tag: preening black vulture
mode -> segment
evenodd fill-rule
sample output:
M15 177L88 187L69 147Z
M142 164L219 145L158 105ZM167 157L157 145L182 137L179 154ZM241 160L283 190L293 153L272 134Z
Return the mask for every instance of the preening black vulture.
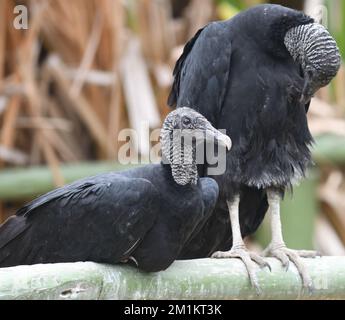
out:
M230 251L218 251L213 254L214 258L236 257L242 259L246 266L253 286L258 287L254 261L264 267L261 257L248 251L243 243L242 236L254 232L262 220L269 204L271 216L272 240L265 254L276 257L287 267L290 259L298 269L305 287L311 287L311 280L304 267L300 257L315 257L315 252L293 250L286 248L282 235L279 204L285 190L293 185L295 180L301 179L311 161L310 148L313 140L308 128L306 115L313 94L320 88L328 84L338 71L341 59L336 43L325 28L303 13L277 5L266 4L251 8L226 21L212 22L199 31L186 45L182 55L175 65L173 86L168 101L169 105L178 107L185 106L193 108L205 116L217 129L226 129L226 133L233 139L233 149L227 156L227 169L224 175L214 177L219 185L220 196L215 211L200 233L184 248L183 256L197 256L210 253L211 249L222 250L232 247ZM231 232L226 214L227 208L230 214ZM207 175L205 166L203 175Z
M205 118L190 108L181 108L170 113L165 120L161 131L162 151L164 162L121 172L103 174L81 180L43 195L20 209L15 216L9 218L0 228L0 267L6 267L25 264L90 261L113 264L121 262L134 261L141 270L148 271L156 271L165 269L176 259L185 243L196 228L206 220L213 210L218 196L218 185L212 178L198 178L196 167L196 149L198 141L188 144L186 139L180 144L181 138L192 134L197 130L204 135L196 137L202 141L211 137L217 143L230 149L231 139L213 128Z

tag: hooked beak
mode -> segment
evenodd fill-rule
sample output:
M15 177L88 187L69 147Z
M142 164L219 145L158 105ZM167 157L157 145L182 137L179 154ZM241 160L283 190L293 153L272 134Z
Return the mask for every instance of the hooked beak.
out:
M322 25L318 23L307 23L309 24L299 25L288 30L285 36L284 41L286 47L292 57L302 68L304 75L304 86L302 90L301 102L308 102L315 92L322 87L326 86L336 75L341 65L341 56L336 42L327 29Z
M206 141L209 142L213 143L215 142L219 145L223 146L224 148L225 146L228 151L230 150L232 146L232 142L229 136L220 132L210 125L209 125L206 131Z
M302 103L306 103L310 100L312 95L310 91L311 91L311 87L310 86L312 79L312 77L311 72L304 72L304 85L302 91L301 97L300 98L300 102Z

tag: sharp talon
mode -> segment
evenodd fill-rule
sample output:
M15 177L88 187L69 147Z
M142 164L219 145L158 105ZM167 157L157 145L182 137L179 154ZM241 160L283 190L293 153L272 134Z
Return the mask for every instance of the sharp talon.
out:
M315 257L317 253L315 251L303 250L295 250L289 249L283 246L269 251L269 254L274 257L278 258L282 263L283 269L284 267L287 272L289 269L290 260L295 266L301 278L302 282L302 291L308 290L309 293L313 293L314 289L313 283L311 278L301 258L306 257Z
M255 289L256 295L260 295L262 294L262 290L259 285L258 280L255 274L249 273L249 277L252 288L254 288Z
M308 287L310 295L311 294L312 295L314 293L315 289L314 285L312 284L311 283Z
M252 288L254 288L256 293L257 296L258 294L258 296L262 294L262 289L261 289L255 274L253 275L254 274L249 274L249 276Z
M266 267L270 270L268 271L272 272L272 268L270 264L266 262Z
M267 268L271 273L272 269L271 266L267 261L263 261L263 262L264 263L260 264L260 268L262 269Z
M251 285L259 296L262 292L259 286L255 270L257 264L262 268L267 266L270 270L270 265L261 257L254 253L247 251L246 248L234 248L229 251L223 252L219 251L212 254L210 258L227 258L234 259L232 258L241 259L243 263L246 268L249 279Z
M216 259L220 258L220 252L216 252L212 254L211 257L212 258Z
M256 292L257 297L258 296L262 295L262 290L259 285L255 285L254 287Z
M128 259L128 260L133 261L137 268L138 266L139 268L139 265L136 259L132 256L131 255Z
M305 295L306 294L312 295L314 293L315 289L314 285L311 283L310 283L306 285L303 285L302 291Z

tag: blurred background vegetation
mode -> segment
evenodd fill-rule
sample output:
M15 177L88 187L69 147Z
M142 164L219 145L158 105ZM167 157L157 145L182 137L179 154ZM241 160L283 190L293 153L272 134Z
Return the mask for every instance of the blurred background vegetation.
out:
M25 202L40 194L84 176L123 168L118 163L118 150L124 142L118 142L117 137L122 129L131 128L140 133L141 121L149 123L150 129L159 128L162 120L169 111L166 102L172 81L172 69L185 43L201 27L210 21L229 18L244 9L263 2L259 0L39 0L0 0L0 222L4 220ZM309 178L295 189L293 196L287 195L283 205L284 217L283 227L288 246L299 248L316 248L325 254L340 255L345 253L345 73L344 66L330 86L321 90L314 99L308 115L311 130L316 139L314 151L315 167L310 170ZM345 0L292 0L270 2L277 3L305 11L330 28L345 58ZM27 5L29 16L29 28L25 30L16 30L12 24L16 16L13 9L18 5ZM269 241L265 222L256 235L247 241L254 247L261 248ZM148 156L148 147L132 141L143 159Z

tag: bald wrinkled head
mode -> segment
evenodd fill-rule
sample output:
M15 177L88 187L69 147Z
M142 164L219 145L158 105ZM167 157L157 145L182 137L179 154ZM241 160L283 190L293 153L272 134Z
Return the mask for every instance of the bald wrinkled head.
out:
M341 61L340 53L335 40L334 40L325 27L317 23L309 23L311 24L302 25L292 28L286 33L284 41L286 47L293 59L301 65L305 78L309 83L304 94L310 97L320 88L327 85L336 75L340 67Z
M291 9L280 5L264 4L254 7L242 12L235 17L250 38L254 40L264 50L277 57L282 58L290 56L302 67L305 84L302 95L306 101L311 98L316 91L322 87L327 85L335 76L340 68L341 58L336 42L324 26L315 22L314 19L300 11Z
M191 108L184 107L175 110L168 114L163 124L161 132L161 142L163 159L171 166L173 178L178 184L183 185L191 183L196 184L198 178L196 160L196 144L205 141L211 141L230 149L231 147L231 139L226 135L215 129L206 118Z

